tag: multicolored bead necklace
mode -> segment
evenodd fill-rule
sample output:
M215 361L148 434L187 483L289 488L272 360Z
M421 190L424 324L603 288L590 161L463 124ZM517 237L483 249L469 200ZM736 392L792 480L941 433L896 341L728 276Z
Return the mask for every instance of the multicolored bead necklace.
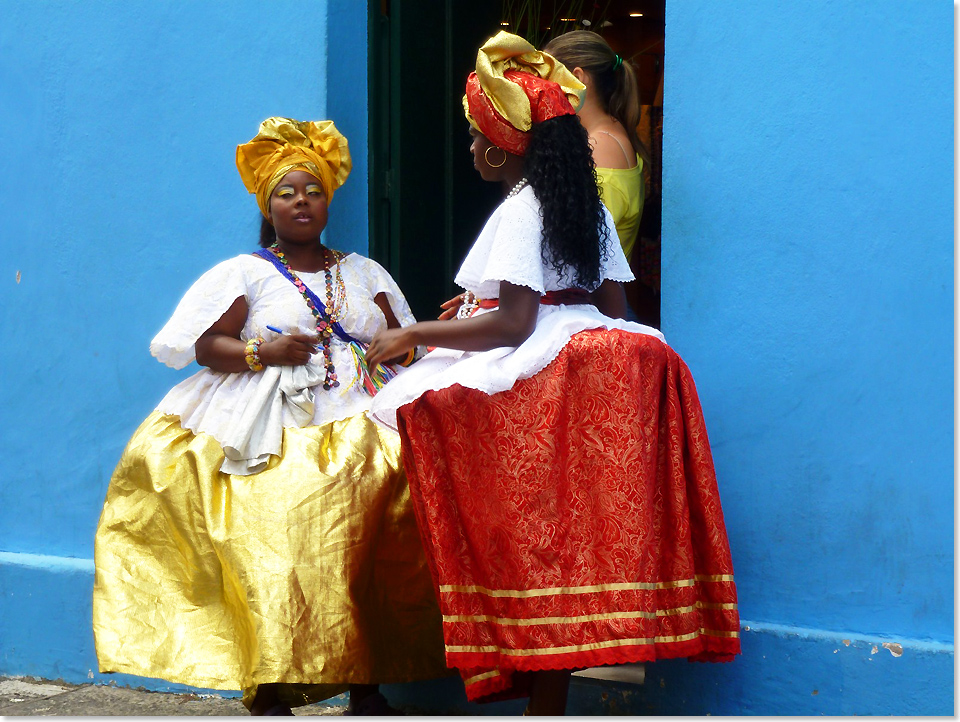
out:
M316 320L317 332L321 340L325 371L324 390L340 386L330 353L330 340L333 333L333 324L343 318L347 310L347 297L339 263L346 254L324 248L324 270L326 290L326 313L322 312L311 299L307 289L296 273L290 266L278 244L275 243L269 247L288 272ZM336 266L336 288L335 286L331 266Z

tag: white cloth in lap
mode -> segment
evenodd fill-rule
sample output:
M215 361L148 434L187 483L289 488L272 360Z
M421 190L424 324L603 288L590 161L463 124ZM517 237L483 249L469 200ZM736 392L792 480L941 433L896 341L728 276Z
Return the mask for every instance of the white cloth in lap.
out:
M325 372L322 353L318 351L305 366L266 366L262 372L222 373L205 368L174 387L157 405L158 411L179 416L183 428L212 435L223 446L226 457L222 471L233 474L253 474L265 467L271 454L280 455L284 427L303 427L347 419L368 409L372 398L357 385L353 352L334 334L330 344L332 360L341 386L326 390L322 388ZM240 338L245 341L261 335L266 341L278 337L267 325L292 333L316 335L316 322L299 290L269 262L254 255L243 255L222 262L201 276L186 293L172 316L151 343L151 354L169 366L181 369L195 358L195 341L239 298L244 297L250 310ZM339 324L358 341L369 342L377 331L386 327L386 320L373 298L383 291L401 326L416 321L401 291L389 274L375 261L350 253L339 262L349 308ZM325 301L325 273L297 273L306 285Z
M606 328L653 335L663 341L663 335L656 328L605 316L593 305L540 305L535 330L520 347L501 347L478 353L438 348L413 365L404 376L391 381L375 398L370 413L372 419L396 429L396 410L431 390L438 390L457 384L492 394L510 389L517 380L533 376L553 361L574 334L587 329ZM542 225L539 202L528 185L516 195L505 200L491 215L463 263L455 279L456 284L484 299L498 298L500 281L528 287L541 293L577 287L568 268L561 276L541 255ZM619 243L612 217L604 207L608 238L607 253L601 269L601 279L626 282L635 279ZM493 311L481 309L478 314Z

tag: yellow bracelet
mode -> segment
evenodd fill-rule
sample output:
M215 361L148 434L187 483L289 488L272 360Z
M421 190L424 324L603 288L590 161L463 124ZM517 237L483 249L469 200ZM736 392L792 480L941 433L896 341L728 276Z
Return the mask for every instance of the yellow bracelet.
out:
M245 359L247 364L252 371L257 372L262 371L264 367L259 356L259 347L264 342L263 338L259 336L247 341L245 351Z
M416 353L416 348L412 348L414 349L410 349L404 359L396 363L399 365L406 367L410 365L414 362Z

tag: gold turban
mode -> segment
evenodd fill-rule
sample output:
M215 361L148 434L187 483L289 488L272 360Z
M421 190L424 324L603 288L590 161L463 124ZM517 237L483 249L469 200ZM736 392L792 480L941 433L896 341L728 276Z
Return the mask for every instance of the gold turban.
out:
M320 181L329 205L335 190L344 183L352 167L347 141L330 120L303 122L281 117L271 117L261 123L258 135L248 142L237 147L236 162L242 181L249 192L255 193L261 212L269 220L269 201L274 188L285 175L294 170L303 170L313 175Z
M495 111L512 126L520 132L528 132L536 119L531 111L531 102L527 92L515 82L504 76L505 71L513 70L529 73L558 84L575 110L579 108L585 86L561 63L549 54L538 51L528 42L519 36L501 31L483 45L478 52L476 64L476 74L481 88ZM477 124L470 111L467 94L463 96L463 105L467 119L475 129L484 132Z

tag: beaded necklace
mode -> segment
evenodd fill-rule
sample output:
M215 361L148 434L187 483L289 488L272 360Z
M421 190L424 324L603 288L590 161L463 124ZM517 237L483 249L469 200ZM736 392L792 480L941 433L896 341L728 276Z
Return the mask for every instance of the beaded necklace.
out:
M324 248L324 271L326 291L326 308L324 314L311 299L309 291L289 264L276 242L269 247L288 272L316 320L316 328L321 340L325 371L325 379L322 386L326 390L340 386L331 356L330 341L333 331L333 324L343 318L347 310L347 297L340 266L340 262L346 254ZM334 264L336 268L336 286L335 288L331 268Z
M510 190L506 196L507 199L511 198L515 196L528 184L528 180L526 177L522 177L518 183Z

